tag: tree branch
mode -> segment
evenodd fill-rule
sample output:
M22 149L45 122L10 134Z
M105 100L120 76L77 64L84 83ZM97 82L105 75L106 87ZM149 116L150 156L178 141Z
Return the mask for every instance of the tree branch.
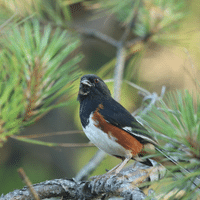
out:
M75 178L76 181L79 181L87 179L88 177L105 158L106 153L100 150L99 149L95 155L78 173Z
M121 90L121 85L122 83L124 70L126 58L126 42L127 38L131 31L131 30L133 27L137 18L138 11L137 7L136 10L133 6L133 10L131 16L132 19L131 20L127 25L125 30L122 36L120 41L118 42L117 49L117 59L115 68L114 73L114 98L117 102L118 101L120 100Z
M149 180L149 174L152 169L138 162L134 168L131 167L127 168L120 173L116 175L106 175L108 174L93 177L93 179L89 181L77 181L74 179L59 179L51 180L32 185L34 189L41 199L56 197L62 197L65 199L76 199L80 200L82 199L86 200L93 199L99 199L97 198L106 199L112 197L122 197L125 199L132 199L143 200L146 196L138 187L138 185ZM14 190L14 191L0 197L0 200L30 200L34 198L27 187L23 187L25 188L18 190Z
M118 45L118 41L111 37L109 37L109 36L102 33L94 29L90 28L79 27L75 27L75 28L79 33L87 35L93 37L95 37L113 46L117 47Z

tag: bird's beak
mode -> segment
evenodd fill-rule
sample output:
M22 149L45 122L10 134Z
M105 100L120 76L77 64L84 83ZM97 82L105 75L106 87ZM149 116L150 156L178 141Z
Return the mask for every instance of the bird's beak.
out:
M83 81L82 79L80 83L84 85L86 85L90 87L92 86L91 82L89 80L85 79L83 79Z

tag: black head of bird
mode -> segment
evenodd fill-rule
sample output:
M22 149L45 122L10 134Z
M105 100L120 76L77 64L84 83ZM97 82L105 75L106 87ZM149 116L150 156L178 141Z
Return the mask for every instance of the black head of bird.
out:
M80 81L80 85L79 89L78 100L81 101L85 99L86 98L96 98L108 96L111 96L111 94L107 86L101 78L96 75L92 74L88 74L83 76L82 77Z

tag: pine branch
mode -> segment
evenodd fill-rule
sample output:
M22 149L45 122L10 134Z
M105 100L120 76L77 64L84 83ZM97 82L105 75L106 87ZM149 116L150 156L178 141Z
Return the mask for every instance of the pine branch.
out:
M105 158L106 155L104 151L98 150L97 152L92 158L78 173L75 178L75 180L79 181L82 180L87 180L88 176L94 171Z
M77 181L74 179L56 179L43 182L33 185L34 190L36 191L40 198L40 199L56 197L62 197L65 199L83 199L87 200L92 199L100 199L98 198L106 199L110 197L122 197L125 199L135 199L142 200L147 196L137 186L142 182L147 182L149 179L149 174L153 171L150 169L148 167L139 163L137 163L134 168L129 168L124 170L120 173L116 175L109 175L95 176L92 180L86 181ZM16 190L0 197L0 200L12 200L16 199L20 200L24 199L28 200L33 198L27 187L20 190Z
M62 31L59 29L52 30L52 28L49 24L43 27L37 19L23 23L21 26L13 26L12 30L4 31L0 43L4 48L1 52L0 61L2 64L0 71L0 79L1 83L0 90L0 99L1 103L0 108L0 146L7 140L7 138L18 133L22 127L30 125L39 119L52 109L67 105L70 101L60 102L56 102L59 97L71 92L72 84L79 74L77 63L81 60L82 56L79 54L73 57L66 62L65 60L80 44L79 40L66 31Z

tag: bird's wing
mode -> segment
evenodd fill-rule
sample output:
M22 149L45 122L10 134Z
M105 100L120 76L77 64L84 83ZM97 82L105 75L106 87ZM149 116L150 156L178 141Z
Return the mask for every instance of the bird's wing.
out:
M103 103L104 108L99 110L100 113L104 118L107 121L111 124L116 126L124 130L135 137L137 139L143 144L149 143L156 144L158 143L149 135L147 130L127 111L123 106L113 99L108 99L110 100L105 100Z

